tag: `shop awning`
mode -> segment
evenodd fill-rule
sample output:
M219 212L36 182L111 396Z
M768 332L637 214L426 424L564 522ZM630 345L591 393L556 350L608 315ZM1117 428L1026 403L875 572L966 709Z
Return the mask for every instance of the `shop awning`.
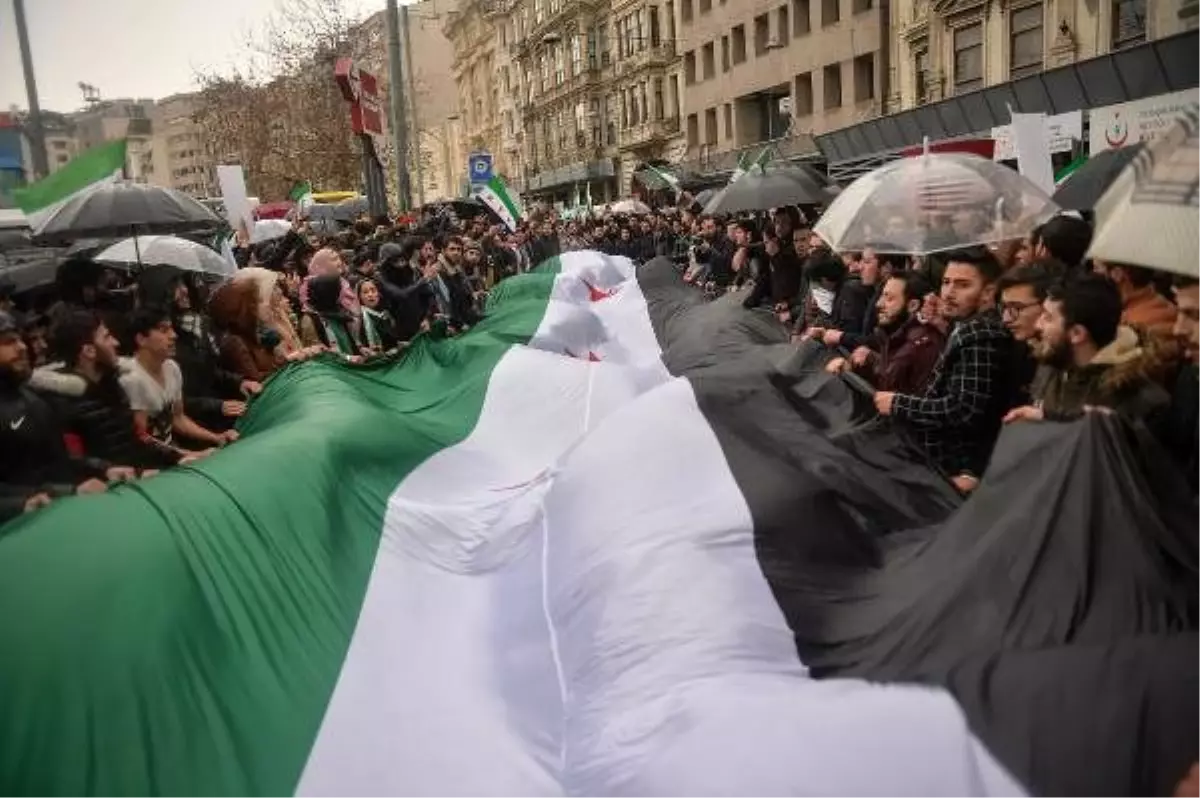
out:
M1010 112L1058 114L1106 106L1197 87L1200 70L1200 36L1193 30L1020 79L956 96L817 136L816 142L829 165L891 153L922 144L925 137L933 141L973 135L1010 123Z

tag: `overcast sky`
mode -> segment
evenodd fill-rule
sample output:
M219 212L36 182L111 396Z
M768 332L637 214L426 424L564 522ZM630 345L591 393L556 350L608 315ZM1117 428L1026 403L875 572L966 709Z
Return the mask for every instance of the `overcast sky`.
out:
M39 95L43 109L68 112L82 106L82 95L77 85L81 81L97 87L103 97L160 97L194 88L194 75L199 68L222 68L240 62L245 30L257 29L282 0L24 0ZM15 103L23 109L27 105L11 0L0 0L0 111ZM385 0L342 0L348 12L361 16L384 7Z

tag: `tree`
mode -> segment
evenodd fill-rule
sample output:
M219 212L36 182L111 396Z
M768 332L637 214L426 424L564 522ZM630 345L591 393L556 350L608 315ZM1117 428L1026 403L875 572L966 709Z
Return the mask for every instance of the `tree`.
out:
M195 119L205 132L212 152L221 163L240 163L245 171L249 191L265 200L285 198L296 180L309 180L317 190L353 190L362 188L360 147L349 126L349 110L334 80L334 65L339 56L355 56L352 44L360 25L346 15L339 0L281 0L260 31L250 31L245 38L249 64L223 73L198 74L199 90Z

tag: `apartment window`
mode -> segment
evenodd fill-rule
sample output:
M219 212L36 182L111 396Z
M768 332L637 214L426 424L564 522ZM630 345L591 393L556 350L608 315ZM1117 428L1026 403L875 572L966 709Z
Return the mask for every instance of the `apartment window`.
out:
M583 72L583 40L581 36L577 34L571 38L571 50L572 74L577 76Z
M664 83L663 78L655 78L653 91L654 95L654 107L653 105L654 117L657 120L662 120L665 116Z
M702 49L702 79L707 80L715 77L716 72L715 65L715 43L711 42L704 45Z
M806 35L811 32L811 0L792 0L792 6L793 30L794 36L799 37Z
M727 72L731 69L730 46L730 40L728 35L723 35L721 38L721 50L722 72Z
M705 111L705 144L710 145L716 145L718 141L718 121L716 108L710 108Z
M699 13L703 14L712 11L712 0L699 0Z
M696 56L694 51L690 51L684 54L684 73L686 85L694 85L696 82Z
M953 35L954 55L954 90L956 94L969 92L983 87L983 22L977 22L955 30Z
M842 91L841 66L840 62L823 67L823 108L827 110L842 107Z
M811 72L807 72L795 77L795 97L794 114L798 117L804 117L814 114L814 96L813 77Z
M734 135L733 124L733 106L729 103L725 103L723 108L725 139L728 141L733 139Z
M1112 22L1112 49L1119 49L1143 42L1146 38L1147 0L1112 0L1111 8Z
M678 75L671 75L669 79L670 81L670 93L671 111L669 115L673 118L678 118L681 114L681 110L679 106L680 96Z
M688 24L692 22L693 18L693 0L681 0L681 19L684 24Z
M873 0L852 0L852 13L856 14L865 12L871 10L873 7Z
M754 21L754 33L755 55L760 56L764 55L770 48L770 19L768 14L763 14L756 17Z
M686 131L687 129L687 143L689 148L693 148L699 146L699 123L697 114L690 114L687 118Z
M747 58L746 43L746 34L744 25L738 25L733 28L731 32L731 40L732 62L734 66L745 62Z
M1041 71L1043 64L1043 35L1044 13L1041 3L1037 5L1013 10L1010 14L1010 79L1015 79Z
M856 57L853 62L854 84L854 98L856 103L871 101L875 100L875 60L873 52Z
M916 93L916 103L921 104L929 100L930 94L929 73L930 67L928 49L921 49L915 52L914 61L914 81Z
M777 16L776 37L778 46L782 47L786 47L789 41L791 32L789 16L789 9L787 5L782 5L777 10Z
M840 0L822 0L822 17L821 22L822 26L829 26L840 22Z
M650 23L650 42L651 46L656 48L660 46L662 42L660 19L659 18L659 10L657 6L653 6L648 9Z

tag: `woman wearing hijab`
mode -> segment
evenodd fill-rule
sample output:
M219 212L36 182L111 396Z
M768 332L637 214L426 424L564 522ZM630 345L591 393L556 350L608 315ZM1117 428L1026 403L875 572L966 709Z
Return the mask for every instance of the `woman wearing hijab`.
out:
M282 293L278 285L279 274L262 268L249 267L239 271L215 290L208 302L209 317L222 334L220 341L220 359L223 367L239 375L241 379L261 383L276 369L289 360L304 355L300 348L299 338L281 306Z
M300 322L300 340L305 347L322 346L346 356L359 355L358 328L357 320L346 310L341 302L341 277L335 273L307 278L309 304Z

